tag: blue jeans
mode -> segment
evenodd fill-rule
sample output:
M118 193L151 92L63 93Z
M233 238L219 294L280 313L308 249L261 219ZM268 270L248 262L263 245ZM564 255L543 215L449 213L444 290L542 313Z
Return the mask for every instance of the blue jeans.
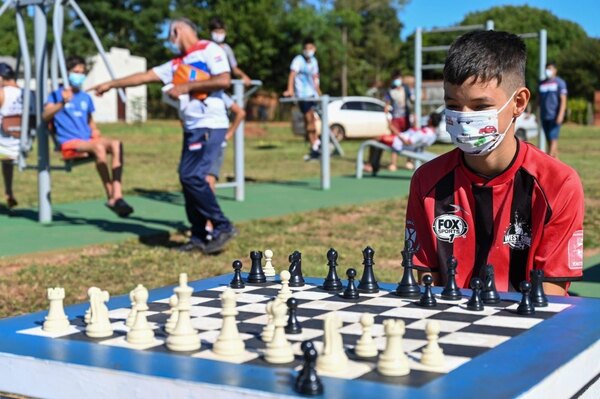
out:
M188 220L191 224L192 238L205 241L207 234L205 228L208 219L212 222L214 231L212 235L217 236L220 232L231 230L232 226L230 221L223 213L206 179L212 164L220 154L222 142L226 133L226 129L197 128L184 132L183 146L179 169L179 175L185 199L185 207Z
M556 140L559 138L560 126L562 126L558 124L555 119L550 119L552 120L542 120L542 125L547 141Z

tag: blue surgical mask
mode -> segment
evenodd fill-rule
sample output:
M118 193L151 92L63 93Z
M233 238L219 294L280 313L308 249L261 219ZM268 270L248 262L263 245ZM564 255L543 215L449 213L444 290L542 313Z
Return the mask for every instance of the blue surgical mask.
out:
M165 47L172 53L176 55L180 55L181 53L181 51L179 47L174 43L170 41L168 41L165 43Z
M402 84L402 79L398 78L399 79L394 79L392 83L393 87L400 87Z
M82 73L70 72L69 73L68 77L69 83L70 85L75 88L80 89L83 85L84 82L86 78L86 75Z

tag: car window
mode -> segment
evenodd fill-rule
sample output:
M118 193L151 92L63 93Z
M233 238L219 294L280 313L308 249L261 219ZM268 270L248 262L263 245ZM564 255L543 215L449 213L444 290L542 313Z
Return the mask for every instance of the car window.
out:
M348 101L342 105L341 109L346 110L357 110L362 111L363 109L362 102L356 101Z
M378 112L384 112L384 107L378 104L369 102L364 102L363 104L363 108L365 111Z

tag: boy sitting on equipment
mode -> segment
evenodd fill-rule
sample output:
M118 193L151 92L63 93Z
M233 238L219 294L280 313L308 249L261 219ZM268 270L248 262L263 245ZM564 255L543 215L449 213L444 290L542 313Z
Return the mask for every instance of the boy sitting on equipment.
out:
M70 88L63 87L51 93L44 108L43 119L47 122L51 122L64 159L75 158L86 153L93 155L107 198L106 206L121 217L128 217L135 210L123 199L121 181L123 166L123 151L122 144L119 140L102 137L92 117L95 108L92 99L82 88L85 77L86 67L84 58L77 56L73 56L66 59ZM112 179L108 168L107 159L107 154L111 154Z
M583 262L583 222L584 210L582 185L575 170L544 153L534 146L515 138L514 122L526 108L530 98L530 92L525 86L526 47L522 39L510 33L490 31L474 31L459 37L450 48L444 68L444 82L447 130L457 148L425 164L417 170L412 178L406 217L406 246L415 251L414 263L421 273L432 273L435 284L444 285L447 280L447 261L453 255L458 262L456 280L459 287L468 287L472 278L478 277L485 264L491 264L495 267L496 287L501 291L516 290L522 281L529 280L531 270L542 270L545 276L543 285L547 294L565 295L571 281L581 279Z

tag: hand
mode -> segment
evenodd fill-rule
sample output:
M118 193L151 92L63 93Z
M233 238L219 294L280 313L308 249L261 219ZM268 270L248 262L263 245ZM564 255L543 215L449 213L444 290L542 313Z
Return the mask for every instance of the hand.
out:
M73 92L71 88L64 88L62 91L62 96L64 103L70 102L72 100L73 96Z
M251 81L250 77L246 75L245 74L242 78L243 82L246 87L250 86L252 84Z
M101 96L112 88L111 82L107 82L100 84L88 89L88 91L95 91L95 94L100 97Z
M560 116L559 114L556 119L556 123L560 125L564 122L564 116Z
M283 96L286 97L293 97L294 95L294 94L293 90L287 90L283 92Z
M233 137L235 132L232 130L228 130L225 136L225 141L229 141Z
M189 92L189 86L186 84L180 84L178 85L174 85L167 93L170 97L174 99L178 99L180 95L188 94Z

